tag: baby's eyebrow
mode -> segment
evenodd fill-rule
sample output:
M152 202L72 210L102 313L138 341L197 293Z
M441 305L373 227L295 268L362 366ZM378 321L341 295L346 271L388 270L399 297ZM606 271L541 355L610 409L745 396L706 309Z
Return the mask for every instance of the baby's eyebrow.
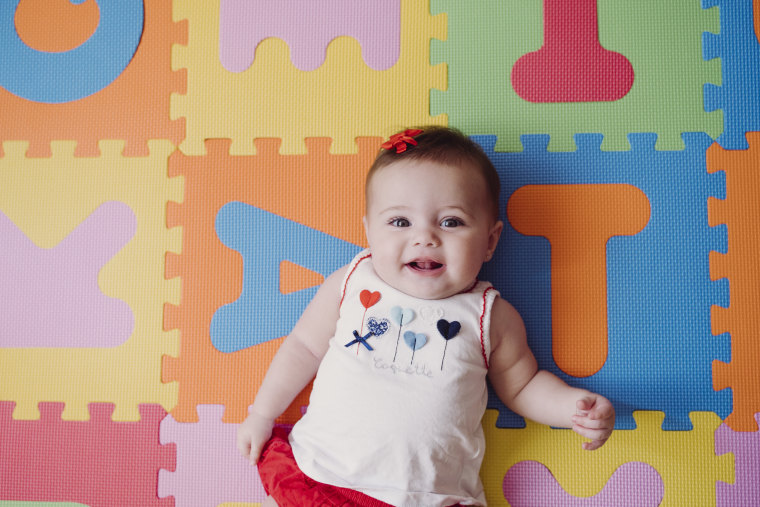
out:
M452 206L448 206L444 207L444 210L449 211L457 211L464 215L469 216L473 216L473 213L471 212L467 209L459 205L450 205Z
M406 211L410 208L409 207L404 205L396 205L385 208L379 212L383 213L399 211Z

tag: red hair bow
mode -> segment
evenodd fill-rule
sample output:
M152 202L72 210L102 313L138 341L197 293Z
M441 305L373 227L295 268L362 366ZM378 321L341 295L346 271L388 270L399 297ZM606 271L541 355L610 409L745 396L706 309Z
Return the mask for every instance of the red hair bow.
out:
M415 146L419 143L413 138L424 131L420 129L408 129L402 132L392 135L389 140L383 143L381 147L388 150L395 148L397 153L402 153L406 151L409 145Z

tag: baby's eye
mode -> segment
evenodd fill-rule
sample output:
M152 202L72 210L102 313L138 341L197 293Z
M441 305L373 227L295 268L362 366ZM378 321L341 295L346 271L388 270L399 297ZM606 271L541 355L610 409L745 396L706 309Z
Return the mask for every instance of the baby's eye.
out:
M392 219L388 222L390 226L397 227L409 227L411 224L408 219L401 217L397 217Z
M447 217L449 218L444 218L440 223L441 226L445 228L451 228L458 227L465 224L460 220L460 219L452 217Z

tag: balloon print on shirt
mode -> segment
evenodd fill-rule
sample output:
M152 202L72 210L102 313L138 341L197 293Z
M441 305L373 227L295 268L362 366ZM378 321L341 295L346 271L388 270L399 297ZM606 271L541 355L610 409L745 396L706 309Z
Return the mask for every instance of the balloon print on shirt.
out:
M368 339L374 335L373 329L369 329L369 333L365 335L361 334L364 332L364 324L367 310L381 300L381 293L377 291L373 292L365 289L360 292L359 297L361 303L364 308L360 330L352 332L355 338L344 346L348 347L357 343L357 356L359 352L360 345L364 345L368 350L372 351L373 349L367 342ZM376 331L380 330L379 324L374 326ZM381 334L387 330L387 319L385 327Z
M389 327L389 321L386 319L376 319L375 317L371 317L367 322L367 326L369 331L366 335L362 336L357 331L353 331L354 339L344 346L348 347L356 343L358 350L359 345L364 345L368 350L373 351L373 347L368 344L367 341L371 336L379 337L387 331Z
M441 365L441 370L442 372L445 359L446 350L448 345L448 342L458 334L461 328L461 324L457 321L452 321L450 322L444 319L440 319L437 323L437 328L439 332L445 341L445 345Z
M427 342L427 335L420 333L415 333L411 331L406 331L403 336L404 336L404 340L407 345L412 351L412 356L410 361L410 365L413 363L415 351L423 347Z
M408 324L414 320L415 316L415 312L409 308L402 308L398 306L394 306L390 311L391 318L399 327L396 345L394 352L393 362L395 362L397 355L399 342L400 340L402 328L404 324Z

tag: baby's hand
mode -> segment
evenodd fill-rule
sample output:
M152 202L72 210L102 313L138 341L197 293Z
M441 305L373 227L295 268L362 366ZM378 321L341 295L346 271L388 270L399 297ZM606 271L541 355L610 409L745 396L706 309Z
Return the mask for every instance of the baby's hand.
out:
M269 419L254 412L251 412L243 423L238 427L237 436L237 446L240 453L250 461L251 465L255 465L258 461L259 456L264 445L270 439L274 423L274 419Z
M571 418L574 425L572 429L577 433L587 438L591 439L591 442L585 442L582 447L586 450L595 450L602 446L609 438L613 430L615 422L615 411L612 405L607 399L602 396L592 394L580 399L576 402L577 414Z

